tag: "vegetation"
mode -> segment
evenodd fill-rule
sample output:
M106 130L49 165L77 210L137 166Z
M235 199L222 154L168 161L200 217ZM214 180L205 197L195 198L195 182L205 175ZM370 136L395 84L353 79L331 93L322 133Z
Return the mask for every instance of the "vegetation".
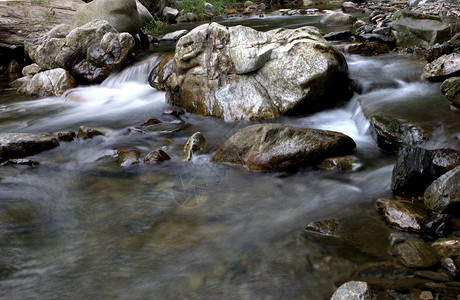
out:
M159 17L154 15L153 18L154 19L149 22L144 24L142 28L142 31L149 34L154 36L158 36L163 33L163 31L167 25L167 20L164 18Z
M186 1L178 1L174 2L173 7L184 13L191 13L195 14L198 18L203 19L207 17L208 15L205 5L206 2L212 4L214 7L216 15L220 15L223 11L224 7L228 7L235 2L231 0L207 0L209 1L201 0L188 0Z

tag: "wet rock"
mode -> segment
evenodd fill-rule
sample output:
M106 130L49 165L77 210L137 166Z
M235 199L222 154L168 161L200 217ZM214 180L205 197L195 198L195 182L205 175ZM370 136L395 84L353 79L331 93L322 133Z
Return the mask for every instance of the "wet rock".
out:
M327 158L320 163L316 167L323 170L336 170L347 171L356 170L360 168L361 164L357 162L357 161L356 157L349 155L346 156L338 157Z
M391 34L391 29L388 27L383 27L379 28L373 29L372 33L385 36L390 36ZM394 39L392 42L395 43Z
M63 141L67 142L74 141L76 136L76 135L75 131L71 130L68 130L64 131L58 132L58 139L60 142Z
M147 163L159 163L171 159L169 155L161 149L157 149L149 153L148 154L145 158L144 161Z
M115 149L117 153L117 158L116 162L122 166L123 167L125 167L136 164L139 164L141 152L137 149L128 147L121 147L116 149Z
M453 257L460 256L460 238L453 238L455 239L447 238L440 238L431 244L431 246L438 254L439 255L444 258L449 257Z
M313 111L335 104L339 101L348 99L350 90L346 61L340 53L323 39L316 28L309 26L296 29L277 29L267 32L260 32L245 26L225 27L216 23L200 25L180 39L176 47L172 74L166 82L167 101L173 105L183 107L189 112L219 117L227 121L246 119L260 119L275 118L283 114Z
M419 238L410 238L404 242L396 245L395 250L400 260L405 266L418 268L419 267L430 267L440 263L440 258L428 244L426 244L424 240Z
M334 293L331 298L331 300L370 300L374 299L370 287L366 282L358 281L351 281L346 283L345 283L338 288Z
M1 166L19 165L34 166L39 165L40 163L36 161L27 159L23 159L19 158L21 159L9 159L1 163Z
M426 223L426 232L432 235L442 237L446 237L449 231L450 233L451 230L451 226L450 224L451 216L447 214L441 214Z
M35 62L34 64L28 65L23 68L22 71L23 76L33 76L42 71L42 70Z
M460 155L457 151L448 149L432 150L428 150L418 147L407 146L400 151L397 161L393 170L391 188L394 193L399 195L418 196L422 195L427 187L436 179L443 174L460 164Z
M364 9L359 7L356 3L350 2L346 2L342 3L342 11L345 13L363 13L364 11Z
M446 282L450 280L450 276L443 270L437 271L429 271L423 270L421 271L415 271L414 274L416 276L426 278L434 281L441 282Z
M382 54L391 52L391 48L387 45L379 42L367 42L363 43L351 44L348 48L348 52L351 54L356 54L369 56Z
M102 132L96 129L85 126L80 126L78 132L78 138L87 139L93 138L96 136L104 136L106 135Z
M424 129L418 125L408 124L399 120L390 117L378 115L373 115L370 119L371 129L372 127L372 133L376 138L379 147L390 152L397 152L403 145L417 145L425 143L430 138L430 134Z
M340 225L337 219L322 219L320 220L316 220L311 222L306 226L305 231L310 232L316 233L322 235L336 237L340 237L341 233Z
M332 13L322 18L320 22L326 25L333 26L340 26L353 25L357 20L357 18L351 15L343 13Z
M59 146L59 143L57 139L50 135L45 133L0 133L0 161L8 160L9 159L20 158L36 154Z
M460 74L460 53L453 53L442 56L432 62L428 64L424 67L423 72L424 77L433 80L441 80L446 77L452 77Z
M396 39L397 46L402 47L432 44L445 42L451 39L452 26L441 19L442 18L417 13L404 10L402 10L394 15L394 21L389 24L389 25Z
M460 202L460 166L454 169L449 171L434 181L426 190L424 194L424 202L426 207L432 211L438 213L449 212L453 213L458 214L458 209Z
M376 200L377 209L380 210L384 214L386 222L393 226L400 229L407 230L412 230L419 231L423 230L425 222L428 220L428 213L424 210L411 204L396 201L382 198Z
M200 132L197 132L188 138L184 146L184 153L187 161L190 161L195 154L198 154L205 149L204 148L206 141L204 137Z
M71 25L72 29L82 26L94 20L104 20L109 22L109 24L119 32L128 32L134 34L138 33L140 31L142 23L142 12L138 11L138 6L135 0L95 0L79 7L74 16Z
M66 91L72 88L76 87L76 83L75 79L71 76L69 72L61 68L57 68L50 70L44 71L37 74L32 77L23 77L27 79L21 83L23 84L18 88L18 92L24 94L31 96L43 97L48 96L60 96Z
M460 77L451 77L453 78L449 78L442 83L440 87L441 91L445 96L452 104L454 106L458 108L460 108Z
M143 130L147 132L155 132L168 134L166 133L172 133L183 130L184 129L190 126L190 124L189 124L184 121L180 119L176 120L175 120L168 122L163 122L149 126L144 127Z
M456 34L451 38L453 39L449 40L449 44L453 46L454 47L460 47L460 32Z
M182 36L186 35L189 31L185 29L181 30L180 30L166 34L163 36L161 40L164 41L175 41L179 40Z
M329 33L325 35L324 36L325 39L329 41L336 40L347 40L351 38L352 34L353 33L349 30L345 30L347 31L333 32Z
M215 162L227 162L236 163L244 165L251 170L261 170L270 171L294 168L306 165L312 165L325 158L349 154L356 146L353 140L349 137L343 134L336 132L313 129L292 127L281 124L267 123L265 124L252 125L240 130L227 140L217 151L215 157Z
M164 90L165 88L165 84L167 80L172 73L172 68L174 60L172 54L165 54L161 59L159 63L152 70L149 75L148 79L149 85L159 90Z

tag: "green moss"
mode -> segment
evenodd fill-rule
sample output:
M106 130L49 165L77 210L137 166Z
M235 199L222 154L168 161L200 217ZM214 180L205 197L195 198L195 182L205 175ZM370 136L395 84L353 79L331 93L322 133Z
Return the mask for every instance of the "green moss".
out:
M400 132L400 123L393 119L388 117L377 115L373 115L371 118L371 124L374 128L376 124L379 124L383 126L389 130L393 132Z
M410 18L414 20L432 20L440 22L443 22L441 18L439 17L423 14L410 11L402 10L401 10L399 14L396 18L399 19L402 17L406 18Z
M320 51L324 51L328 50L328 47L320 44L315 44L314 47L315 49Z

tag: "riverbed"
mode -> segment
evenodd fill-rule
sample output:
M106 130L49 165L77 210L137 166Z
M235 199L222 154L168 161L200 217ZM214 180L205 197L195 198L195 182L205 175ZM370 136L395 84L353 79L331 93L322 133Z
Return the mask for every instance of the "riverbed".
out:
M150 118L171 121L174 117L162 115L163 111L172 107L165 102L165 93L152 88L146 81L151 67L158 55L153 49L139 62L97 86L77 87L76 92L87 101L65 103L65 97L30 99L18 96L2 82L0 96L0 132L47 132L55 135L62 130L77 130L80 125L95 127L107 134L93 139L62 142L62 146L29 158L40 162L39 166L0 166L0 298L9 299L328 299L340 284L352 278L354 271L362 264L397 261L390 253L389 235L396 230L388 227L375 209L375 200L380 197L391 197L390 183L395 157L380 150L371 134L368 110L435 122L440 129L434 147L458 146L458 112L452 111L439 90L439 84L422 79L423 60L408 54L392 54L370 57L345 54L351 77L362 84L362 94L355 94L351 100L333 109L306 116L284 117L273 121L295 126L339 131L352 137L357 145L355 152L358 164L355 171L324 171L309 167L303 168L292 174L251 172L240 166L210 162L218 146L239 129L254 123L248 122L226 123L218 119L185 113L181 117L189 126L179 131L168 130L129 134L127 129ZM150 151L163 147L172 159L160 164L141 163L123 167L108 158L118 146L138 149L144 157ZM242 24L265 30L280 26L293 27L318 24L318 16L278 17L276 21L226 20L225 25ZM309 222L324 218L337 219L341 225L341 238L334 238L307 233L303 230ZM182 147L188 137L199 130L207 140L206 152L187 162L183 158Z

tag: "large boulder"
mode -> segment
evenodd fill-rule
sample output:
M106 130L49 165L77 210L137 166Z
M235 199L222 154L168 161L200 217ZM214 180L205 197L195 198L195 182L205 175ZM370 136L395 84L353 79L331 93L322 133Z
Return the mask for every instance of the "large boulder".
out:
M24 94L31 96L45 97L46 96L60 96L66 91L72 88L76 87L76 82L74 78L65 70L61 68L57 68L55 69L49 70L35 74L34 76L25 76L26 80L22 82L21 86L18 88L18 92Z
M394 15L394 21L389 24L389 26L392 30L392 32L396 39L397 46L402 47L407 46L428 45L432 45L436 43L441 43L451 39L453 30L451 24L445 22L439 17L432 16L413 12L404 10L401 10Z
M166 83L167 98L172 104L186 108L189 112L215 116L226 120L275 118L283 114L294 113L302 113L337 104L339 101L348 99L350 95L349 90L348 67L342 54L324 40L317 28L307 26L296 29L278 29L267 32L260 32L244 26L227 27L214 23L199 26L180 39L176 46L173 71Z
M440 87L441 91L445 96L452 104L454 106L458 108L460 108L460 77L451 77L453 78L449 78L442 83Z
M53 148L59 146L59 143L57 139L50 135L45 133L0 133L0 161L4 161L10 159L17 158L21 158L27 156L33 155Z
M0 65L7 65L11 59L18 55L23 56L23 45L24 41L29 35L39 33L50 30L58 24L65 24L70 25L71 21L76 10L86 3L82 0L68 0L64 1L58 0L47 0L45 1L0 1Z
M289 169L307 165L313 165L325 158L339 156L349 154L356 146L353 140L349 137L341 133L316 129L292 127L281 124L269 123L249 126L237 132L218 148L215 156L214 161L236 163L244 165L251 170L262 170L267 171Z
M443 55L430 63L424 66L423 73L424 77L433 80L441 80L447 77L451 77L453 76L460 75L460 53L453 53L449 54Z
M128 32L134 34L138 33L141 28L143 18L148 19L149 17L144 14L138 10L138 5L135 0L93 0L93 1L82 6L76 12L72 21L72 28L79 27L95 19L104 20L108 21L111 26L115 28L119 32Z
M426 207L432 211L438 213L442 213L451 210L450 212L454 213L458 215L458 210L460 203L460 166L446 173L434 181L426 190L424 194L424 202Z
M407 146L399 153L398 158L393 170L391 188L394 193L399 195L416 196L421 196L429 185L440 176L450 170L460 165L460 152L449 149L428 150L418 147Z
M135 46L135 41L131 34L127 33L118 33L106 20L94 20L84 25L74 29L64 38L55 38L47 34L43 34L37 37L25 41L25 51L27 55L43 69L63 68L69 71L71 75L75 77L78 82L87 83L98 83L120 68L134 50Z

